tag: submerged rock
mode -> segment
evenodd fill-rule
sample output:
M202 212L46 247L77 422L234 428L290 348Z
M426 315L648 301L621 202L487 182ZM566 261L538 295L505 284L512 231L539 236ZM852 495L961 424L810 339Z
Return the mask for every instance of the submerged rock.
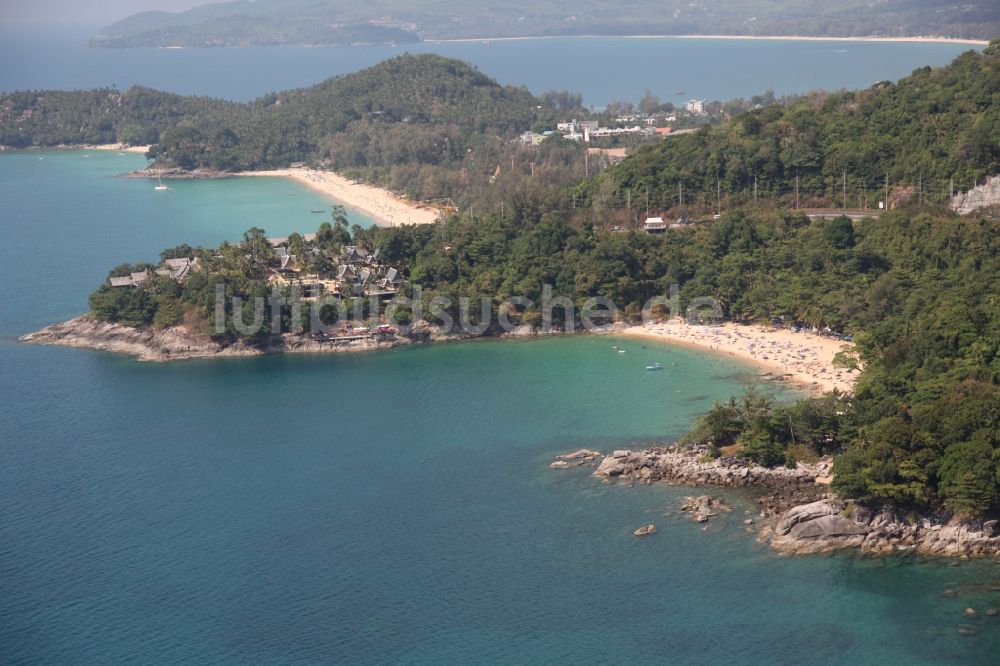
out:
M651 535L657 532L656 524L649 524L636 529L633 531L633 535L637 537L641 537Z
M695 522L702 523L707 522L710 518L715 516L724 511L731 511L731 508L727 505L719 498L704 495L696 497L685 497L680 506L680 511L691 513L691 517Z

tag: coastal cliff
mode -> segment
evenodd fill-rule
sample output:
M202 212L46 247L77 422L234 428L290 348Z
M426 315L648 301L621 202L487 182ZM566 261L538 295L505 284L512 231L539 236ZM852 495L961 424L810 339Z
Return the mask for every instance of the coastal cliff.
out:
M1000 557L1000 531L997 520L970 520L955 516L926 516L899 512L888 506L875 512L852 501L836 498L828 489L832 460L825 459L813 464L798 463L795 468L766 468L735 457L708 458L704 447L675 445L635 451L621 449L603 457L597 451L587 451L587 458L579 457L577 463L597 465L593 476L605 479L645 483L662 482L678 485L742 488L759 487L768 491L756 500L761 508L760 517L768 519L759 532L759 539L778 551L789 554L812 554L851 549L864 554L881 555L910 552L944 557ZM551 465L555 469L573 466L564 462L577 454L568 454Z

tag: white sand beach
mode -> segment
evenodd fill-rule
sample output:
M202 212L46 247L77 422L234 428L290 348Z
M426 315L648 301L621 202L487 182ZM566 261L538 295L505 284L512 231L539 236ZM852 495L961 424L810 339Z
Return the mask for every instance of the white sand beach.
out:
M150 148L150 146L131 146L123 144L100 144L98 145L87 145L79 146L78 149L83 150L111 151L145 154Z
M591 35L565 35L543 36L461 38L451 39L427 39L425 43L457 43L525 41L547 40L598 39L626 39L649 40L679 39L756 40L849 42L935 43L950 44L964 44L974 46L985 46L989 44L988 40L932 36L904 36L894 37L872 36L817 36L783 35L772 36L762 35L655 35L607 35L593 34Z
M384 226L394 226L406 224L430 224L438 221L439 215L436 209L421 206L403 199L388 190L364 183L357 183L334 172L303 168L289 168L276 170L248 172L240 172L238 176L265 177L281 177L290 178L311 188L331 198L337 203L346 205L374 218L377 223Z
M989 44L989 40L928 36L908 36L898 37L864 36L847 37L837 36L803 36L795 35L789 36L725 35L677 35L677 39L706 39L729 40L759 40L841 42L870 42L964 44L974 46L985 46Z
M825 392L835 389L847 393L853 392L858 372L834 367L832 361L837 352L850 348L849 343L804 332L795 333L786 329L772 329L757 325L737 325L707 326L689 325L680 320L630 327L623 332L624 336L690 346L702 350L709 350L751 362L768 371L781 375L813 392Z

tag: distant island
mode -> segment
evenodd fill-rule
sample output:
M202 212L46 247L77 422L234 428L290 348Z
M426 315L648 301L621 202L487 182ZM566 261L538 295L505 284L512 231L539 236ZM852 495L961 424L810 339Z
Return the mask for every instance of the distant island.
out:
M850 0L834 3L810 0L721 0L711 3L702 2L638 0L625 4L562 0L532 5L474 0L458 3L442 0L353 2L349 0L252 0L206 4L178 14L158 11L135 14L102 29L90 42L91 46L106 48L154 47L235 47L259 45L304 45L405 44L423 40L478 39L587 35L624 36L651 35L708 35L844 37L906 37L922 35L981 40L1000 34L1000 5L983 1L959 4L944 0L900 0L890 3L872 3L867 0Z

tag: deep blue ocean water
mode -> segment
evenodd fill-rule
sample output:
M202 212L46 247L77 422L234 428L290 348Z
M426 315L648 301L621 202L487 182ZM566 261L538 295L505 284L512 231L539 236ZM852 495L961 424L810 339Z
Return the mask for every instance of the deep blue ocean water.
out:
M473 342L350 356L298 356L150 364L107 353L24 345L15 336L84 310L86 294L122 259L153 259L161 247L182 242L215 243L255 224L275 233L306 230L317 196L287 181L263 179L179 183L159 194L147 182L112 177L142 158L103 153L0 154L0 228L8 248L0 293L0 664L643 663L988 664L1000 646L996 619L964 620L962 609L1000 604L1000 595L974 586L1000 581L1000 567L991 563L776 556L745 533L741 520L755 505L744 495L728 494L736 509L705 530L675 513L686 489L603 485L584 470L554 471L546 467L556 454L584 446L605 450L671 440L714 400L739 391L749 369L720 357L628 341L626 354L615 353L608 338L551 339L533 342ZM649 521L661 532L641 541L629 533ZM960 637L958 625L970 621L980 632ZM642 370L652 360L666 366L661 374ZM945 589L959 589L958 598L941 598Z
M83 46L96 29L45 31L0 27L0 92L21 89L72 89L116 85L120 90L136 84L181 93L246 100L278 90L310 85L336 75L353 72L402 53L435 53L467 61L502 83L525 85L535 94L554 89L583 93L585 103L602 109L610 100L626 100L637 103L647 89L667 101L681 103L691 99L725 100L756 95L772 88L777 94L802 93L817 89L865 88L880 80L895 80L924 65L944 65L971 47L957 44L722 40L662 38L583 38L447 43L338 48L258 47L239 49L90 49Z
M551 471L553 455L584 446L605 450L671 440L716 399L740 390L749 368L715 356L627 341L622 356L603 338L463 343L351 356L301 356L148 364L111 354L25 345L16 336L86 310L86 295L121 261L154 260L160 249L180 243L213 244L259 225L274 235L310 231L325 217L308 212L328 205L318 195L281 179L171 182L172 191L156 194L148 181L114 178L144 162L135 155L77 152L0 154L0 231L5 242L0 304L0 664L651 663L996 664L1000 619L964 619L962 609L1000 604L1000 566L993 563L844 557L780 558L745 533L741 520L755 505L743 494L727 494L736 509L704 530L675 514L685 488L605 486L583 470ZM0 87L87 87L112 74L121 88L133 82L240 98L321 79L335 66L346 72L383 57L366 50L314 50L229 51L65 52L41 56L9 40L0 43ZM518 43L489 72L548 76L538 87L573 87L574 65L598 40L525 65L520 53L545 43ZM588 101L642 95L628 77L589 76ZM778 85L754 74L717 96L683 82L690 96L731 97ZM656 44L616 39L605 56ZM660 533L640 541L630 531L652 521ZM932 59L923 44L900 74ZM874 66L839 76L886 79ZM805 89L821 85L830 67L802 80ZM666 366L662 374L642 371L653 360ZM973 624L976 636L959 636L959 624ZM488 54L497 44L462 47ZM655 68L670 74L672 60Z

